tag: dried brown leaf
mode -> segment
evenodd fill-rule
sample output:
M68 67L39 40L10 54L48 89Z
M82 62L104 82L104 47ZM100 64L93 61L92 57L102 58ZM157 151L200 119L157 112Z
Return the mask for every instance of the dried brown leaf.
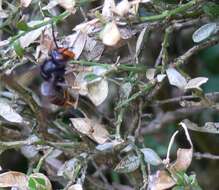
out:
M208 81L208 78L204 77L196 77L198 78L194 78L188 81L187 86L186 84L185 89L196 89L200 90L200 86Z
M121 37L120 31L119 30L115 22L113 21L111 22L106 24L102 32L101 33L100 37L101 37L103 44L107 45L108 46L114 46L120 41Z
M78 175L78 169L79 171L82 167L82 164L81 160L76 158L73 158L67 161L63 164L61 166L58 170L57 175L59 176L63 176L65 178L74 182L76 179Z
M67 189L70 190L83 190L82 185L80 184L75 184L71 186Z
M162 171L158 170L160 171L157 171L155 175L149 176L149 179L150 183L149 181L150 190L163 190L168 189L175 185L175 181L170 177L166 171L160 170Z
M0 19L3 19L8 17L8 13L0 8Z
M6 46L11 42L8 40L2 40L4 41L0 41L0 47L2 47Z
M79 87L78 88L78 93L81 95L86 96L97 106L101 104L107 98L109 89L107 80L103 78L106 71L107 70L102 67L99 67L95 66L93 67L89 67L90 72L81 72L77 74L75 81L75 86Z
M87 60L99 60L104 50L104 45L100 42L96 40L92 39L94 38L87 37L87 40L84 48L83 55L84 56L85 56Z
M186 171L190 165L192 161L193 148L192 150L192 148L188 149L183 149L179 148L177 151L177 157L176 161L172 164L170 165L170 169L173 173L174 171L177 172Z
M31 4L32 0L20 0L20 4L21 6L26 8Z
M186 108L191 107L195 107L193 106L197 107L202 105L202 102L200 101L201 102L191 101L184 100L179 102L180 106L184 107L188 107Z
M105 0L103 6L102 13L103 17L109 18L113 16L113 12L111 11L115 10L115 4L114 0Z
M188 131L186 124L182 122L180 122L179 125L181 125L184 130L184 131L186 138L186 139L189 143L191 147L192 148L187 149L183 148L179 148L177 151L177 158L175 162L170 164L169 165L168 167L173 175L175 175L176 172L179 172L186 171L189 166L190 166L192 159L193 149L193 145L189 134ZM179 132L178 129L172 136L170 141L168 149L167 156L166 160L168 161L169 159L169 155L171 147L174 141L176 136Z
M49 51L50 51L55 48L55 44L54 40L52 36L52 29L50 28L46 28L41 35L39 48L40 52L44 54L44 55L48 55Z
M140 0L140 3L147 3L151 2L151 0Z
M129 28L127 27L119 27L119 31L122 39L126 40L131 38L132 36L136 34L137 33L133 31Z
M129 12L131 13L129 14L136 15L138 14L139 4L141 1L140 0L136 0L131 2L131 7Z
M22 48L26 48L27 47L32 43L38 38L39 38L42 32L47 26L43 26L37 29L27 33L23 36L19 38L20 44ZM40 20L36 20L38 21L32 21L28 23L28 26L32 27L33 26L37 24L42 23L42 21ZM45 20L47 20L46 18Z
M95 31L97 29L101 27L101 25L98 18L94 18L96 19L93 19L87 22L81 23L74 27L73 30L75 31L79 31L84 32L88 34Z
M12 106L5 102L1 102L0 100L0 116L4 118L5 120L16 123L21 123L23 122L23 118L11 107Z
M72 118L71 121L75 129L79 131L81 133L89 137L95 141L99 144L102 144L106 142L109 138L109 134L108 132L103 125L98 123L97 121L86 118Z
M101 80L87 85L88 92L88 96L93 103L97 106L103 103L103 101L107 98L109 89L108 85L108 81L104 79Z
M87 85L88 85L88 81L85 80L86 74L85 72L82 72L78 73L78 74L75 79L75 87L76 85L79 89L78 91L80 95L86 96L88 94L88 90Z
M146 78L149 80L153 80L155 76L156 70L157 69L152 68L150 70L149 68L146 72Z
M123 0L117 4L114 13L115 11L118 15L123 16L127 15L129 11L131 6L129 1L127 0Z
M139 166L140 164L140 160L138 156L137 158L137 156L133 154L130 154L128 155L121 160L117 165L114 170L119 173L127 173L135 171Z
M22 146L20 150L21 152L26 158L31 159L32 159L37 156L38 152L37 148L35 147L37 146L31 145L25 145L23 146Z
M0 187L17 187L22 190L27 190L28 180L27 176L23 173L14 171L10 171L8 172L7 172L0 174Z
M87 34L83 32L79 32L76 39L74 43L74 47L73 50L75 54L75 59L78 59L80 56L85 46L85 45L87 38Z
M180 73L174 68L168 68L166 71L168 79L170 84L177 87L181 89L184 89L187 83L187 82L184 76Z
M156 165L154 166L162 164L162 160L161 159L158 155L153 149L147 148L143 148L141 149L140 149L144 156L144 159L146 163L153 165Z
M42 8L42 10L49 10L53 8L58 5L58 1L56 0L53 0L49 1L49 3L47 5Z
M85 46L87 39L87 34L86 32L78 31L70 35L66 36L64 40L66 43L65 45L68 47L72 47L73 49L73 51L75 55L75 59L78 59L80 56Z
M145 33L146 33L147 27L145 27L140 33L137 40L136 45L136 50L135 55L136 53L136 59L141 51L143 45Z
M75 5L75 0L58 0L58 4L68 11L73 14L76 12Z
M161 82L165 79L166 75L167 74L158 74L156 78L158 82Z

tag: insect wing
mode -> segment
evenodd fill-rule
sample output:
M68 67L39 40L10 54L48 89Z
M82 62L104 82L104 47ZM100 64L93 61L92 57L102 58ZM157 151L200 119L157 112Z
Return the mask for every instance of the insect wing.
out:
M56 92L54 88L53 83L49 82L50 81L46 81L41 84L41 88L40 91L41 89L41 94L44 96L54 96Z

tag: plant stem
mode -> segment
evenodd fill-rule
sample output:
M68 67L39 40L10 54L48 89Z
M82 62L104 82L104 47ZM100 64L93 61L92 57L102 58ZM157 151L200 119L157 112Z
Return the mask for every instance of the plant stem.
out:
M172 62L172 66L177 67L181 66L182 65L192 56L198 52L204 49L218 44L219 43L219 39L218 37L214 37L206 41L200 43L194 46L188 50L182 55L177 58L174 62L173 64Z
M67 11L64 12L57 16L55 16L48 20L42 22L31 27L30 26L30 30L26 31L24 31L14 36L10 39L10 44L11 44L15 41L29 32L30 32L39 28L45 26L54 22L57 22L63 20L71 14Z
M42 165L44 161L54 149L55 148L49 148L48 152L45 153L40 159L35 169L34 170L35 173L38 173L39 172Z
M140 19L142 22L149 21L154 21L163 20L169 17L175 16L176 15L180 13L182 13L186 11L190 8L194 6L196 4L202 2L202 0L191 0L191 1L185 4L183 4L180 6L172 10L168 10L161 13L162 14L150 16L140 17Z
M130 72L146 72L147 69L146 66L142 66L138 65L139 66L133 65L127 65L123 64L117 65L113 65L101 63L88 61L84 60L74 60L70 62L70 63L74 64L78 64L84 66L98 66L105 67L109 69L111 68L113 70L132 71Z
M116 137L117 139L121 139L120 130L123 119L125 109L123 108L122 107L119 111L117 118L116 125Z
M124 101L117 106L115 107L115 111L116 110L124 106L129 104L129 103L137 98L147 92L153 88L155 84L151 83L147 84L146 84L143 89L139 91L134 94L128 99Z
M165 72L165 68L168 63L168 54L169 40L169 36L172 31L172 27L170 26L166 28L163 41L162 46L162 70L160 70L164 73Z
M143 185L140 189L140 190L144 190L146 187L148 183L148 181L147 172L146 172L144 160L141 152L138 147L134 144L134 149L140 161L140 167L142 175L143 181Z

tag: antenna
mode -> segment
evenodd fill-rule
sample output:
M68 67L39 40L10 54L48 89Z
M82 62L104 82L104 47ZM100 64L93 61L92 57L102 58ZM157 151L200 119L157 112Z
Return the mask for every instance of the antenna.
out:
M59 47L56 40L54 30L55 32L54 28L54 24L53 23L51 24L52 28L52 34L56 48L58 49Z

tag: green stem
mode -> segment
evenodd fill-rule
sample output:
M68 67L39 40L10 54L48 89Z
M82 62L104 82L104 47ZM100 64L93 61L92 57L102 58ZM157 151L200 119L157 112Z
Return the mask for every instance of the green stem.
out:
M116 137L117 139L121 139L120 130L123 119L125 109L123 108L122 107L119 111L117 118L116 127Z
M57 22L63 20L71 14L67 11L64 12L57 16L55 16L48 20L42 22L31 27L30 26L30 30L26 31L24 31L14 36L10 39L10 44L14 42L15 41L29 32L30 32L37 29L52 23L55 22Z
M84 66L97 66L106 67L107 69L118 70L134 72L146 72L147 69L146 66L142 66L138 65L138 66L122 64L118 65L113 65L101 63L88 61L84 60L74 60L70 62L70 63L74 64L78 64Z
M140 189L140 190L144 190L146 187L148 183L148 179L146 170L145 169L145 165L143 156L141 152L138 147L134 144L134 148L137 155L140 160L140 167L142 174L143 181L143 185Z
M172 27L170 26L166 28L163 41L162 46L162 51L163 49L162 54L162 67L161 72L164 73L165 73L165 68L168 63L168 54L169 40L169 36L172 31Z
M128 99L124 101L117 106L116 105L115 110L119 109L120 108L129 104L129 103L137 98L147 92L154 87L155 84L151 83L150 83L146 85L145 85L143 89L139 91L134 94Z
M158 15L149 16L141 17L140 16L140 20L144 22L145 21L154 21L163 20L169 17L175 16L176 15L180 13L182 13L186 11L190 8L194 6L196 4L200 2L202 2L202 0L191 0L191 1L185 4L183 4L180 6L172 10L169 10L165 11L162 13Z
M41 168L44 161L54 149L55 148L50 148L47 153L42 156L39 161L35 169L34 168L34 173L38 173L40 171L40 167Z

